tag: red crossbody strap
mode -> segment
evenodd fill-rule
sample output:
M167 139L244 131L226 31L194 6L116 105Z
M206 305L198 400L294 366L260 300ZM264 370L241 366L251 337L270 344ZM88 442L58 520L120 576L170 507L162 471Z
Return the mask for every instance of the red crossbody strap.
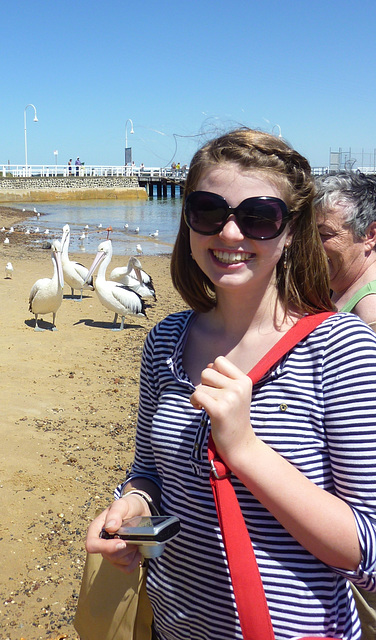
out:
M239 618L244 640L275 640L268 608L262 583L252 545L230 477L231 473L229 469L217 455L211 433L208 444L208 456L211 467L210 480L228 562ZM256 365L248 374L254 383L261 379L263 375L293 347L325 319L334 312L324 312L318 314L301 318L274 346Z

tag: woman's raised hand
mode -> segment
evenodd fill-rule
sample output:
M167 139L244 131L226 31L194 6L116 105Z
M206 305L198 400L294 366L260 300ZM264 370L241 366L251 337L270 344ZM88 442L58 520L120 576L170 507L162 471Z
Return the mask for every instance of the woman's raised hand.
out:
M219 356L201 372L201 382L191 397L191 403L196 409L204 408L211 420L212 435L219 455L228 466L232 469L232 461L245 454L256 438L250 423L250 407L252 391L252 383L250 378L224 356Z

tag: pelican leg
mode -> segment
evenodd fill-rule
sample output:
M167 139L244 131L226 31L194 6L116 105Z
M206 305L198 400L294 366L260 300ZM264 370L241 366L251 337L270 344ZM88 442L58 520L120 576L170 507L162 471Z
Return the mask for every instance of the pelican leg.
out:
M51 329L53 331L57 331L57 328L55 324L56 314L57 313L53 313L53 320L52 325L53 325Z
M34 331L42 332L45 331L45 330L39 327L38 322L38 316L39 315L35 314L35 326Z
M115 331L119 331L121 330L121 326L120 328L116 327L116 326L118 315L119 314L115 313L113 324L112 330Z

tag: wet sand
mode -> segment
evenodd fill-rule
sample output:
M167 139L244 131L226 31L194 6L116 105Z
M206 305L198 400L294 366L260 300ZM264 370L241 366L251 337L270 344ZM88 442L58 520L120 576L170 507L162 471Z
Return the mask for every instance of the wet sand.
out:
M49 250L33 244L18 225L26 214L0 205L0 228L14 225L16 232L8 235L10 242L4 246L5 232L0 232L1 376L1 474L0 491L2 512L0 598L1 640L41 640L66 638L73 640L77 638L72 622L76 606L85 555L84 544L86 530L97 509L108 506L116 483L122 480L133 458L138 399L139 368L143 342L151 327L169 313L183 309L185 305L172 287L169 272L170 255L141 256L142 267L153 276L158 301L148 303L147 318L127 316L123 332L111 332L113 314L101 305L95 292L85 291L81 302L70 299L70 288L65 284L63 301L56 318L57 331L34 332L34 319L28 308L28 295L33 284L39 277L51 277L53 269ZM69 255L89 267L94 256L86 254ZM12 279L5 278L5 264L12 261L14 270ZM110 267L123 266L127 260L115 255ZM51 326L52 314L44 317L46 328Z

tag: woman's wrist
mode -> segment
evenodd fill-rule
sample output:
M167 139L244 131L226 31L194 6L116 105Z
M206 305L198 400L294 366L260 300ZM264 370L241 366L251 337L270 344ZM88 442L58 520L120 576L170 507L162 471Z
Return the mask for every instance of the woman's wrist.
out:
M146 503L149 509L152 516L160 515L158 510L156 506L153 501L152 497L146 491L139 489L127 489L126 485L122 490L121 494L121 498L125 497L129 495L136 495L143 499Z

